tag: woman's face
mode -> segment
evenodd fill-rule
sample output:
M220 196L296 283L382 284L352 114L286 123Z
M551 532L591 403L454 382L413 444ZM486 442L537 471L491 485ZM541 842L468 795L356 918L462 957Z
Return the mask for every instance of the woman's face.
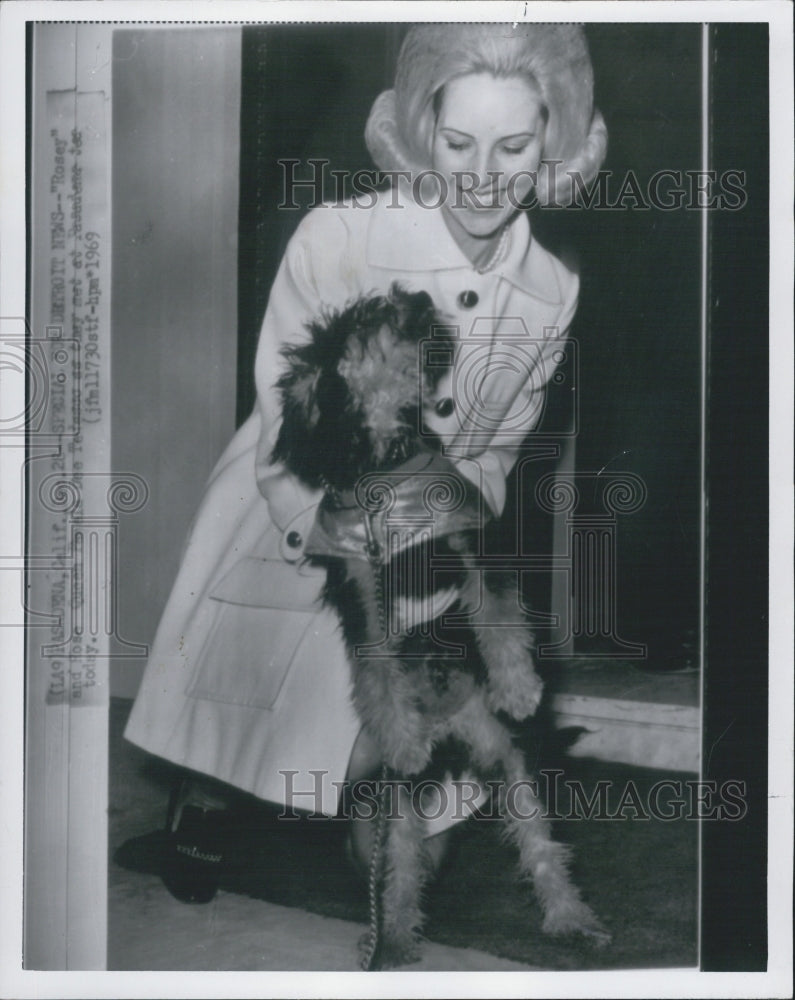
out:
M494 234L514 212L534 186L533 174L537 171L543 150L546 117L540 95L530 81L520 76L499 79L486 72L457 77L445 86L433 134L432 167L445 178L448 196L442 210L470 236L483 238Z

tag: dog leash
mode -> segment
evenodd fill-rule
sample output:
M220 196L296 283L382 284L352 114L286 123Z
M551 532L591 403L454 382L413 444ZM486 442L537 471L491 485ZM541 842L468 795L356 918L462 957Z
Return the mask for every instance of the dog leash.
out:
M380 784L377 802L378 813L368 872L369 931L367 944L361 962L362 971L371 971L378 947L379 939L381 909L379 887L386 820L386 782L388 774L387 764L383 761L381 771ZM386 613L382 574L383 562L383 553L372 526L370 513L363 510L361 514L367 541L366 553L372 571L379 628L383 632L386 622Z
M371 971L378 946L380 926L380 912L379 883L385 827L387 764L383 761L377 803L378 813L368 872L369 929L368 934L368 942L360 964L363 971ZM382 577L382 555L381 546L375 536L369 513L362 509L361 514L367 541L366 552L372 572L379 627L382 631L385 626L386 616Z
M388 770L386 763L382 763L375 834L371 852L368 875L369 926L367 944L361 962L362 971L371 971L379 943L380 915L379 880L381 865L386 818L386 783Z

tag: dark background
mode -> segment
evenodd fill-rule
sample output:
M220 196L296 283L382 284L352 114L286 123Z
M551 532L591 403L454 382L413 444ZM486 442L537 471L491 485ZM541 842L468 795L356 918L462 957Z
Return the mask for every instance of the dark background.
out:
M736 167L747 170L748 206L741 212L716 214L711 218L710 251L707 459L708 510L706 548L706 669L704 681L704 777L719 783L730 778L746 782L750 812L744 822L702 824L702 966L708 971L766 969L767 754L768 728L768 417L769 313L768 309L769 235L768 25L726 25L710 27L712 99L710 112L711 160L718 170Z
M714 212L710 217L707 457L706 646L703 778L747 780L750 812L741 824L702 824L702 968L709 969L763 969L766 961L765 885L767 717L766 593L767 575L767 25L726 25L710 29L711 91L709 132L712 167L747 171L748 204L739 212ZM683 208L675 211L533 210L530 224L543 245L578 264L582 285L580 305L572 334L579 347L577 470L635 472L648 486L647 504L618 523L618 632L626 640L648 643L650 666L674 664L699 627L701 477L700 213ZM302 213L278 210L282 180L279 158L326 157L334 170L371 167L362 132L374 97L391 84L404 25L253 26L244 30L241 149L238 419L245 419L254 402L253 361L259 329L276 267ZM701 168L701 26L695 25L587 25L596 82L596 102L608 123L609 149L605 167L620 179L632 169L642 186L655 171ZM533 544L542 544L546 527L541 519Z

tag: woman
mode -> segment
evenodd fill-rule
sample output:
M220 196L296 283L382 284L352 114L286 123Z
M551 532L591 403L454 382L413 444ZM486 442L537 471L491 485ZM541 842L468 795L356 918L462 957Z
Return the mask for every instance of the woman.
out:
M518 207L535 193L541 204L570 199L570 170L589 182L602 163L606 142L604 123L592 105L592 70L582 29L571 25L427 25L412 28L400 51L395 88L377 98L365 134L376 165L393 173L393 188L376 196L310 212L291 239L270 294L256 358L257 405L215 468L199 509L128 726L126 738L175 763L277 803L335 815L342 781L364 774L373 762L350 703L347 659L335 619L316 602L324 579L301 558L319 499L269 459L281 417L275 388L284 343L305 336L304 324L324 307L339 307L360 293L385 292L396 279L410 291L425 290L459 328L461 341L446 405L438 407L433 426L461 472L481 490L489 513L499 516L505 502L505 482L523 439L538 419L544 390L577 306L577 278L531 238L527 216ZM163 872L171 890L184 899L211 898L215 854L202 838L204 812L222 803L196 782L184 786L168 820L182 858L194 858L193 870Z

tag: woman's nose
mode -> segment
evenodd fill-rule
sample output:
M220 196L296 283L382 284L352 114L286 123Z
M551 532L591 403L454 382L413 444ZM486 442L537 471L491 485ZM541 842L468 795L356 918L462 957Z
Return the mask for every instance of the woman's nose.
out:
M486 193L490 192L499 186L498 175L500 170L492 153L488 152L478 153L474 159L472 170L476 177L475 189L480 193Z

